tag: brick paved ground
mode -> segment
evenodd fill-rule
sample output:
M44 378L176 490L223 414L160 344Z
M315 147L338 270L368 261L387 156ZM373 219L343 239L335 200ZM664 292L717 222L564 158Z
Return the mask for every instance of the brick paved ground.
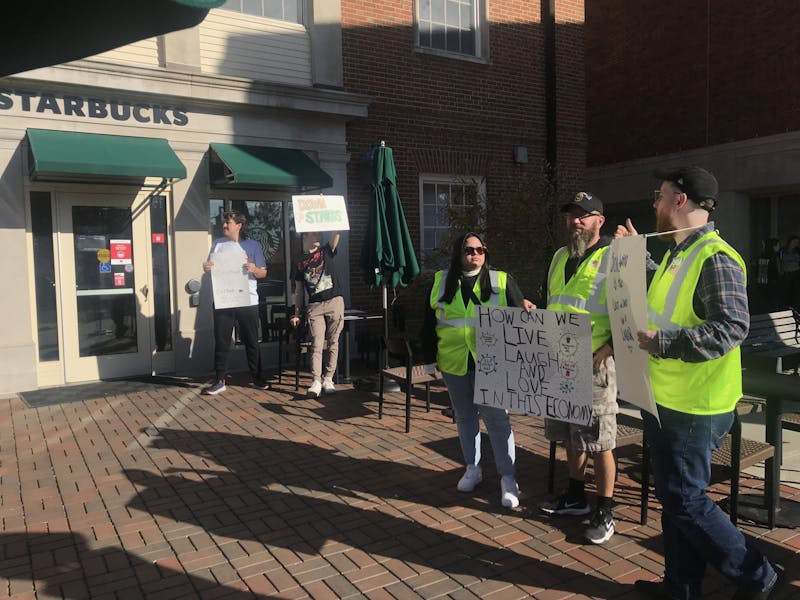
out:
M234 386L221 397L202 397L195 387L160 387L155 390L30 410L18 396L0 401L0 495L3 521L0 542L0 596L20 599L67 598L336 598L353 597L388 598L638 598L631 590L633 579L658 577L662 570L659 512L653 501L648 526L639 526L637 486L624 471L618 485L617 535L603 547L582 545L582 525L574 520L546 520L534 508L546 495L546 447L538 419L515 418L520 483L524 491L522 510L510 511L499 506L497 477L489 466L486 480L473 497L454 491L461 469L453 424L438 412L415 408L411 435L403 433L402 395L391 395L386 418L378 422L373 395L341 386L337 396L309 401L284 384L267 393ZM770 555L784 563L793 580L781 598L800 597L800 530L745 528ZM709 598L730 598L734 589L712 572L705 583ZM635 447L621 451L621 468L636 463ZM761 490L761 480L744 480L744 492ZM722 496L728 488L724 482L714 487ZM799 491L784 487L787 496Z

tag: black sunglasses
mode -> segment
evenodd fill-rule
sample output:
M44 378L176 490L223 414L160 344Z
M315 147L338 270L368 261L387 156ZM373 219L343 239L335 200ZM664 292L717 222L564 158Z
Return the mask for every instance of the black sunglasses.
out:
M486 248L482 246L476 247L466 246L463 251L467 255L471 256L476 254L480 256L484 254L486 250Z

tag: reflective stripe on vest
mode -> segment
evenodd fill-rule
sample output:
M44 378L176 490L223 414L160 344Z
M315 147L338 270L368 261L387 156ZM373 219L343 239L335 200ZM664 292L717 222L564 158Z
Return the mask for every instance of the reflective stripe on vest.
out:
M692 414L707 415L731 412L742 395L740 349L736 347L721 357L703 362L687 362L677 359L650 356L648 361L651 381L656 403L676 411ZM706 322L695 313L693 304L695 292L705 261L716 254L723 253L735 260L745 273L745 264L740 255L714 232L708 232L678 254L667 253L650 284L647 295L651 329L664 329L671 330L696 327Z
M568 254L567 247L562 247L554 254L548 273L548 289L549 295L547 309L589 314L592 324L592 352L596 350L610 339L610 324L606 302L605 281L609 257L608 246L604 246L593 251L591 255L579 263L573 276L566 282L565 271Z
M470 300L464 304L460 286L461 278L452 301L447 304L440 300L444 292L447 275L447 271L438 271L435 276L429 299L429 304L436 314L437 350L437 363L441 371L463 376L467 371L470 354L475 359L476 344L475 339L475 304ZM507 273L490 270L491 293L489 301L483 306L506 307L506 295ZM481 295L480 283L477 279L472 291L478 299Z

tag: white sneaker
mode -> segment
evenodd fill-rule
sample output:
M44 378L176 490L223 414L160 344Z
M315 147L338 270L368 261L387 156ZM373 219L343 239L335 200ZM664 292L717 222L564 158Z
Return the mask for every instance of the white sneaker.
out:
M465 473L460 479L457 485L458 492L472 492L483 479L481 466L467 465Z
M315 379L311 385L308 389L308 395L315 397L320 397L322 390L322 384L320 381Z
M333 394L337 391L331 378L327 377L322 379L322 391L326 394Z
M504 507L515 508L519 506L519 488L514 476L503 476L501 479L501 503Z

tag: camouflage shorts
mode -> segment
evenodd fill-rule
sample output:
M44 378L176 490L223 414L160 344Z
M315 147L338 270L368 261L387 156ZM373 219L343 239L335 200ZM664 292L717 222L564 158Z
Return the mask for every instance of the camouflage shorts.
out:
M574 449L584 452L592 453L609 450L613 450L616 446L616 413L618 412L616 374L613 357L609 357L605 366L601 366L593 375L592 422L585 426L552 419L545 419L545 435L548 440L553 441L569 442Z

